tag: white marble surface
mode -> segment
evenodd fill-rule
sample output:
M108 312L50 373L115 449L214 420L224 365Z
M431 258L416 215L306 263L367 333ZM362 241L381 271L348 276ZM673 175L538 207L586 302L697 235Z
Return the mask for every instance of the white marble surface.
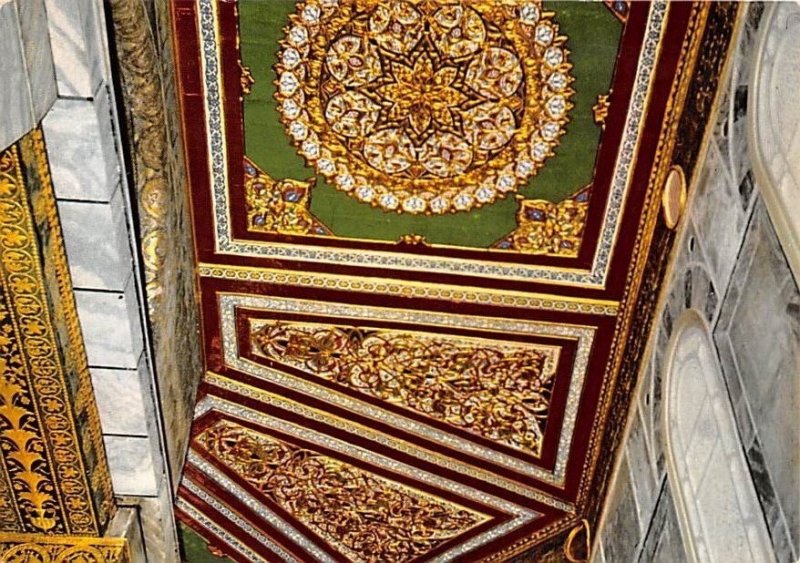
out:
M150 442L148 438L106 435L104 438L114 491L116 496L154 496L158 493L157 482L153 466Z
M49 110L55 100L57 93L56 84L54 80L55 73L50 43L48 39L48 20L43 0L16 0L20 26L20 35L24 51L31 97L33 117L36 122Z
M780 2L767 8L764 18L767 22L760 34L757 70L753 77L751 111L749 123L750 142L759 188L763 193L772 219L796 279L800 281L800 216L798 212L800 197L800 66L797 61L800 56L800 3Z
M49 43L43 15L43 0L0 0L0 97L0 115L2 119L0 127L0 150L6 148L33 128L55 101L56 91Z
M93 2L89 0L45 0L48 18L50 40L52 45L59 95L88 98L92 97L102 80L101 65L98 49L98 26Z
M143 348L143 343L137 299L132 279L130 280L124 292L106 292L87 290L75 290L78 312L90 366L98 367L137 368Z
M744 209L740 202L738 186L732 179L732 173L726 165L716 144L712 143L709 148L706 166L707 180L697 184L691 215L699 235L699 243L708 259L712 275L717 287L724 291L735 265L742 238L748 223L750 209Z
M59 201L58 205L73 284L76 289L99 289L117 291L123 291L132 274L132 257L126 222L124 205L120 189L116 189L109 203L84 202L80 201Z
M124 538L128 540L131 554L131 559L132 563L147 563L144 547L141 522L139 516L137 508L128 506L118 508L117 512L106 530L105 536L115 538Z
M112 132L110 105L105 87L101 85L92 100L59 98L45 118L43 123L54 186L58 198L104 202L110 201L120 179L120 168Z
M104 434L116 434L143 437L147 436L147 421L140 374L138 370L98 368L90 368L94 390L101 421L102 430Z

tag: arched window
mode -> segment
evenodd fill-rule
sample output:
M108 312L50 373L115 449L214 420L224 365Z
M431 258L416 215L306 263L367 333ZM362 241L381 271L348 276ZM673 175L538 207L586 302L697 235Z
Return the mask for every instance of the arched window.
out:
M800 66L798 62L800 58L800 4L791 2L777 2L768 6L761 22L749 92L748 144L756 181L796 279L800 280L800 214L797 209L800 198Z
M741 562L768 562L774 560L767 530L737 432L730 402L712 340L704 320L698 312L690 309L680 317L669 346L664 383L665 388L664 415L667 470L670 486L673 492L684 545L689 561L704 562L734 561Z

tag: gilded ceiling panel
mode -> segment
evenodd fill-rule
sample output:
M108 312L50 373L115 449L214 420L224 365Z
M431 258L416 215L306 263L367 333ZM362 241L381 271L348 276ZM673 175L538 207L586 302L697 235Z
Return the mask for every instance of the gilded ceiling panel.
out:
M699 81L712 98L727 51L701 47L728 43L737 9L702 3L578 3L519 0L291 0L257 1L175 0L173 12L190 180L206 374L199 399L177 514L217 549L235 560L392 561L506 560L522 552L559 553L571 528L596 523L628 405L629 395L672 237L657 208L663 177L674 162L690 173L701 141L676 137L678 125L702 131L712 100L688 92ZM704 74L692 77L699 56Z

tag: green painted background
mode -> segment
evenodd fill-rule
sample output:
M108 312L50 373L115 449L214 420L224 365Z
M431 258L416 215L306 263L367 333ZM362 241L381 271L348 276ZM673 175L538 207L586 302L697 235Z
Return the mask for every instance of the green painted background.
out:
M560 201L591 181L600 131L593 121L592 109L598 94L608 93L622 26L601 2L548 2L546 8L554 11L562 33L567 35L575 81L572 86L576 91L570 122L555 155L520 193L527 197ZM280 121L273 96L278 42L283 36L288 13L294 10L294 0L239 0L241 44L243 63L251 68L255 81L252 92L245 100L245 132L246 154L272 177L306 179L315 175L291 145ZM362 203L328 185L320 178L312 196L311 211L338 236L395 241L402 235L411 233L423 235L432 243L485 248L515 228L516 201L509 198L470 212L431 217L389 213Z
M232 563L231 559L217 557L211 554L208 550L207 545L204 539L187 526L183 524L179 524L179 536L182 544L184 561L187 563Z

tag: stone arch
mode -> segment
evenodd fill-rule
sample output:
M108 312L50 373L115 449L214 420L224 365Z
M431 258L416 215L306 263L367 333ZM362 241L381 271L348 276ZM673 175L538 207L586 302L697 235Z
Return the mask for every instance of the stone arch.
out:
M800 33L800 2L778 2L768 6L761 22L757 40L749 89L747 134L749 151L755 178L796 279L800 279L800 216L797 212L797 203L800 199L800 67L796 64L800 56L800 43L796 40Z
M774 560L764 519L738 436L731 405L711 336L706 322L698 311L688 310L679 318L669 344L664 377L663 429L667 474L674 499L687 559L694 562L717 561L767 562Z

